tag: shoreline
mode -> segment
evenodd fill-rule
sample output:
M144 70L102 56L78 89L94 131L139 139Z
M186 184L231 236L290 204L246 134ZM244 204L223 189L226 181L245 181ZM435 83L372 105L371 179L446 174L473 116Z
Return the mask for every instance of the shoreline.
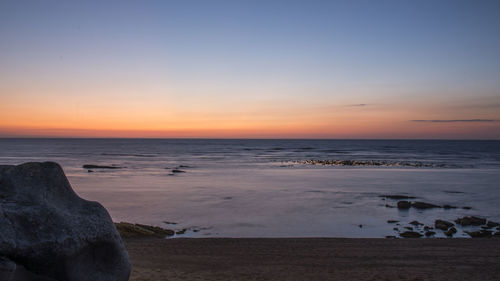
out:
M495 238L473 239L396 239L374 238L193 238L162 239L150 237L123 238L133 266L130 281L149 280L348 280L498 280L500 276L500 267L497 262L500 255L500 241Z

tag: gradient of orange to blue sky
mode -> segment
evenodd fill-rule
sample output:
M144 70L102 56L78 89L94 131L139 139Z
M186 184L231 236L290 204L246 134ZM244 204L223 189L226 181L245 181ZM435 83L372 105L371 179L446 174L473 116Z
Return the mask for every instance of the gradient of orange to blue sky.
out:
M500 1L419 0L369 1L127 1L2 1L0 8L0 137L199 137L222 138L419 138L500 139Z

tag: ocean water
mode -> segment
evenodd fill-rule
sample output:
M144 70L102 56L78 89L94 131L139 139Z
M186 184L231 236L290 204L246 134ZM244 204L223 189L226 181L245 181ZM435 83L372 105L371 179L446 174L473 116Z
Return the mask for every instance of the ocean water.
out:
M473 215L500 222L500 141L388 140L217 140L195 139L0 139L0 164L18 164L35 161L54 161L60 163L75 190L84 199L98 201L106 207L114 220L149 224L186 232L174 237L382 237L396 235L409 226L420 232L424 226L415 227L407 223L416 220L431 227L435 219L454 220L459 217ZM439 208L424 210L395 208L398 200L380 197L387 194L415 196L412 200L457 207L452 209ZM121 167L116 169L82 168L88 164ZM469 237L464 232L473 228L457 227L458 232L454 237ZM445 237L440 230L434 237ZM173 174L174 169L185 171ZM396 219L399 223L386 223Z

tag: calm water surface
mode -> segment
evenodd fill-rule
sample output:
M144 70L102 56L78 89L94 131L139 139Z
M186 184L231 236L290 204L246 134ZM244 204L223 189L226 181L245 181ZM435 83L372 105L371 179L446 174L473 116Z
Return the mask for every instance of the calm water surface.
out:
M452 220L465 215L478 215L500 222L500 141L421 141L367 140L239 140L157 139L0 139L0 164L17 164L33 161L54 161L61 164L76 192L85 199L99 201L107 208L114 220L151 224L178 230L187 229L184 237L380 237L397 234L394 227L402 230L413 219L431 226L436 218ZM456 209L409 210L403 211L393 208L398 201L379 197L385 194L400 194L416 196L416 200L442 205L455 205ZM357 161L365 165L304 165L305 160L346 160ZM83 169L85 164L117 166L121 169ZM389 219L399 220L401 225L387 224ZM458 237L467 236L460 227ZM171 173L174 168L185 173ZM439 231L436 236L445 236Z

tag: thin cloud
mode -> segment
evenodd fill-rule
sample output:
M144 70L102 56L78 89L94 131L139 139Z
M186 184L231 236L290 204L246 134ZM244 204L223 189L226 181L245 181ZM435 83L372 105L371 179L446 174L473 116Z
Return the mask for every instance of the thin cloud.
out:
M412 122L419 122L438 123L449 123L468 122L497 122L500 120L490 119L439 119L435 120L409 120Z
M355 104L345 105L348 107L363 107L368 105L369 104L365 104L361 103L362 104Z

